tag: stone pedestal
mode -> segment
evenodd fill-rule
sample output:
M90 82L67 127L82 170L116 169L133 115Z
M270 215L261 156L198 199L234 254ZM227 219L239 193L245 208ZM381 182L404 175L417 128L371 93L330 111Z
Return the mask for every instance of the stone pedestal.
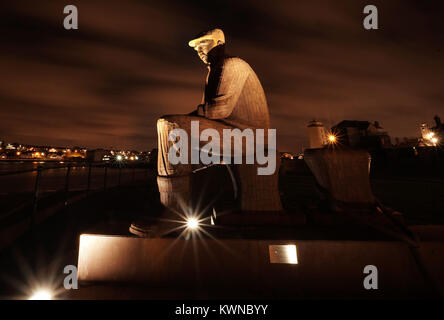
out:
M118 284L127 283L142 285L149 297L158 299L162 293L161 289L167 289L174 294L185 292L181 299L191 299L205 294L207 298L264 298L268 299L285 298L368 298L372 299L391 298L425 298L429 290L424 283L422 272L412 257L411 251L406 244L398 241L316 240L269 239L197 239L193 241L172 238L152 239L115 236L85 234L80 237L78 264L78 278L81 283L79 290L68 290L79 296L97 283L105 283L110 291ZM443 242L424 242L419 250L437 288L444 289L444 282L441 271L444 265L444 260L440 254L444 247ZM384 280L377 295L362 287L363 276L362 268L370 263L379 266L383 266ZM273 254L276 247L290 246L294 248L295 263L289 263L288 256ZM126 298L123 293L119 298ZM90 286L82 286L86 282Z
M304 159L314 175L318 184L326 192L331 204L335 207L335 203L339 203L356 206L363 205L371 205L375 204L375 198L371 190L369 178L370 160L370 156L368 152L364 150L338 149L306 149L304 155Z
M244 164L240 165L235 165L239 179L240 191L240 204L242 212L255 212L259 211L278 212L283 210L280 198L278 182L279 178L279 172L280 158L277 152L276 159L276 171L271 175L258 175L257 170L259 166L255 164L253 165Z

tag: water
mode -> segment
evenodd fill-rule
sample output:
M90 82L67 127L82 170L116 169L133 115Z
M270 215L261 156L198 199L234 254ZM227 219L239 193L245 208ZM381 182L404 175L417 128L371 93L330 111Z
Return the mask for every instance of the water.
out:
M0 174L10 172L19 171L23 170L36 169L38 165L44 166L53 165L55 164L51 163L45 162L40 163L36 161L0 161Z

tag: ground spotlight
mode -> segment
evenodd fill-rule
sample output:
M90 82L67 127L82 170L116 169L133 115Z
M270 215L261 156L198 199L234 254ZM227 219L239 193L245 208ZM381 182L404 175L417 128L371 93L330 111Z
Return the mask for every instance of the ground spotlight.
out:
M35 290L29 298L28 300L52 300L53 296L50 290L46 289L37 289L39 290Z
M187 218L186 223L187 228L191 230L195 230L199 228L199 223L198 219L197 219L193 217L189 217L191 218Z

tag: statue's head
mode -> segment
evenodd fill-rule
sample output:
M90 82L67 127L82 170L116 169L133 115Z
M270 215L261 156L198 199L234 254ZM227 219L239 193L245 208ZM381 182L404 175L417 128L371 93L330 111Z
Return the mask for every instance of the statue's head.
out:
M205 64L209 64L208 53L214 48L221 45L225 44L225 39L223 31L220 29L214 29L207 31L200 34L195 38L188 43L190 47L192 47L196 50L199 57Z

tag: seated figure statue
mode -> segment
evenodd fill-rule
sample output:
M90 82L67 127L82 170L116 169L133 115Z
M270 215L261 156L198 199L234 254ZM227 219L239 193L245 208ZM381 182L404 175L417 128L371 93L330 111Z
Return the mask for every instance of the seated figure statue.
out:
M198 36L189 42L189 46L195 49L199 57L209 68L202 100L195 111L185 115L169 115L161 117L157 122L158 138L158 185L162 204L173 210L179 210L189 201L191 176L194 170L202 166L202 164L181 163L173 164L169 160L169 151L174 142L169 139L170 130L179 128L191 134L191 121L199 121L199 135L204 130L209 128L219 131L221 138L223 129L264 129L265 133L269 127L269 112L264 91L257 76L248 63L237 57L232 57L225 54L225 39L223 31L219 29L213 29ZM245 211L282 211L278 188L279 155L277 157L276 172L271 175L258 175L256 171L258 164L238 164L234 165L240 185L240 210ZM205 145L199 142L199 148Z

